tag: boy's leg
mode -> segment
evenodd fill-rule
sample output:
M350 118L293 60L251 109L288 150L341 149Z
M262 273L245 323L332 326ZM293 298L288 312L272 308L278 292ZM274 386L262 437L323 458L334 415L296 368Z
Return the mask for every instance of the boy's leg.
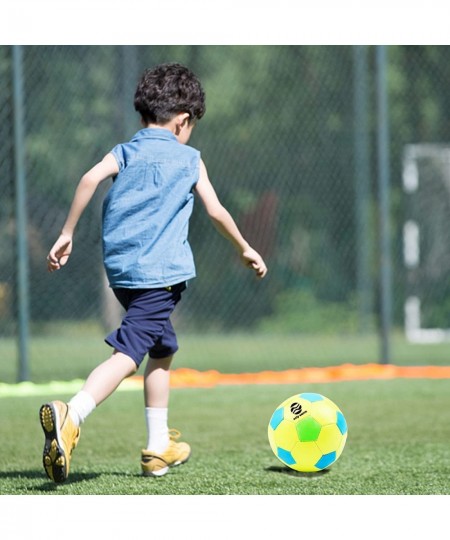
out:
M170 367L173 359L173 355L167 356L169 357L159 359L149 358L146 367L144 375L144 393L145 405L146 407L167 408L169 403L170 385Z
M83 385L82 390L91 396L97 406L110 396L123 380L136 372L138 367L131 357L121 352L115 350L110 358L98 366L92 371Z
M169 444L168 412L170 385L170 366L174 355L168 357L160 359L149 358L146 367L144 375L144 388L145 416L147 428L147 444L146 449L157 453L165 452Z
M86 380L82 388L69 402L69 413L72 419L77 426L84 422L88 415L116 389L123 379L136 372L137 366L133 360L128 356L115 350L111 357L95 368L90 374Z
M40 410L40 419L45 437L43 456L43 463L47 476L56 483L65 481L69 473L71 455L78 442L80 434L79 426L94 409L115 390L122 380L136 371L137 367L134 361L128 355L115 351L111 357L92 371L80 392L73 397L68 404L58 401L54 401L43 405Z
M159 359L149 358L144 375L144 388L145 412L148 438L146 449L142 451L141 467L144 475L149 476L164 476L170 467L184 463L189 459L191 451L190 446L184 442L175 442L180 435L179 431L168 429L168 410L170 387L170 366L174 355Z

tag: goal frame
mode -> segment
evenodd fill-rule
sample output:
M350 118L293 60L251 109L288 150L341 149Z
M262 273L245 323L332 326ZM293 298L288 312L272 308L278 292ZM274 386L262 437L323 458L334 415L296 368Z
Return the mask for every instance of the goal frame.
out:
M409 144L404 146L402 176L404 192L409 195L419 191L420 179L418 163L419 159L436 157L440 160L444 158L450 163L450 144L428 143L426 144ZM409 342L421 344L438 343L450 341L450 328L422 328L421 305L421 298L416 295L410 295L405 297L404 308L404 326L405 334ZM411 270L420 266L420 224L413 219L406 219L403 225L403 260L406 270Z

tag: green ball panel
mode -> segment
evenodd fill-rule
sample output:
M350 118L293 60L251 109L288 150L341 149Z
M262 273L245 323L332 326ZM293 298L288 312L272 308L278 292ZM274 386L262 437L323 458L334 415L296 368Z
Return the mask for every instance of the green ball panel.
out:
M299 440L302 442L313 442L317 440L320 434L321 430L321 424L311 417L307 417L302 419L296 424L296 428Z

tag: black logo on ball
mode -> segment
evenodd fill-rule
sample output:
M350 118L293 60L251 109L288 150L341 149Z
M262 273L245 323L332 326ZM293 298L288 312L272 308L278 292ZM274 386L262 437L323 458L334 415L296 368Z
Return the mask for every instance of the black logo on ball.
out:
M307 411L304 411L302 408L301 404L297 402L295 402L291 404L290 409L291 412L294 416L293 420L295 420L299 418L301 416L305 414L306 414Z

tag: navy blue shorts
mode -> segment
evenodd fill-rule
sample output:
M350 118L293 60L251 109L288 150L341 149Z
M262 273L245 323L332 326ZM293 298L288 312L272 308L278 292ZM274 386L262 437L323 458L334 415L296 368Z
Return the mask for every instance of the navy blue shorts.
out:
M185 282L167 288L149 289L125 289L121 288L113 290L115 295L126 311L120 327L105 338L106 343L113 347L118 351L130 356L139 367L146 354L155 359L164 358L173 354L178 350L178 345L175 332L171 323L170 317L186 286Z

